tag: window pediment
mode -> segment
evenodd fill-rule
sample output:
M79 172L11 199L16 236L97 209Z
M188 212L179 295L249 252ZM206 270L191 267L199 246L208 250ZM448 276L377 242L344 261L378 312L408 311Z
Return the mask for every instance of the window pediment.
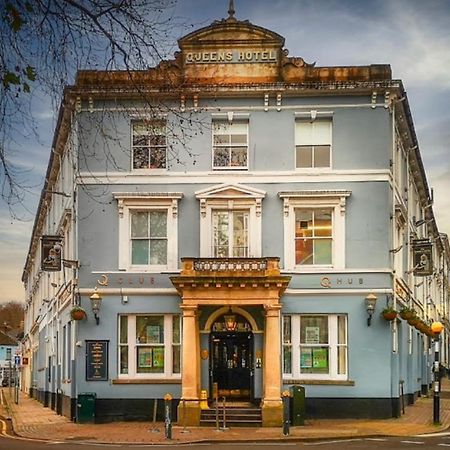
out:
M261 225L262 201L267 192L248 186L231 183L223 183L196 192L195 196L200 202L200 222L201 248L200 252L202 257L219 256L215 253L226 242L219 243L218 238L223 235L216 230L220 228L223 232L226 228L229 234L228 250L243 252L235 255L257 257L261 256ZM236 244L235 248L231 249L230 246Z
M260 199L265 198L266 192L252 187L236 184L221 184L196 192L195 194L198 199Z

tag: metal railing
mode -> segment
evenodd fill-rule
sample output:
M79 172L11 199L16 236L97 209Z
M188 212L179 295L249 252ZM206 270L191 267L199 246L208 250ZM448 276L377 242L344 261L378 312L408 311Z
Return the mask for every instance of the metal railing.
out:
M224 431L228 430L227 426L226 425L226 398L224 395L222 398L222 424L221 428L219 424L220 423L219 416L219 399L218 395L216 395L215 400L215 409L216 427L216 431Z

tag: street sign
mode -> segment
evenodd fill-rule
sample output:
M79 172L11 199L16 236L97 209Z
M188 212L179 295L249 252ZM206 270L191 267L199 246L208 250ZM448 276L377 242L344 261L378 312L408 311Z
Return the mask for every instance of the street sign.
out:
M14 358L14 363L16 366L20 366L21 362L21 356L19 355L15 355Z

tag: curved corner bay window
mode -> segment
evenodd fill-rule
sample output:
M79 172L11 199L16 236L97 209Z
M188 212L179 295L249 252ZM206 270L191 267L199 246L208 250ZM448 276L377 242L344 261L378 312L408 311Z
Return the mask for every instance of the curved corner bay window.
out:
M148 121L139 121L133 122L132 127L133 169L166 169L167 163L166 124L164 120L150 120Z
M248 229L249 215L249 211L213 211L212 215L213 227L213 257L248 257L249 249Z
M132 265L167 265L167 211L155 211L135 211L131 212L131 261Z
M237 121L231 123L227 121L213 121L213 169L243 169L247 168L248 160L248 121Z
M161 374L165 376L180 374L181 370L180 361L181 334L180 315L128 315L119 317L119 360L120 374L134 376L144 374Z
M347 317L343 315L322 315L291 315L283 316L283 374L297 378L316 378L345 379L347 375Z
M332 209L295 209L295 265L327 265L332 264L332 239L333 235L332 222Z

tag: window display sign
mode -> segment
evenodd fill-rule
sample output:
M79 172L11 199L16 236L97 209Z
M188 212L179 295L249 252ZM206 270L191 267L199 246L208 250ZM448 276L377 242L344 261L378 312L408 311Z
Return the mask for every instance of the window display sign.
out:
M139 368L149 368L153 367L153 349L151 348L140 347L139 349L138 347L138 362Z
M314 348L313 351L312 366L316 369L327 369L328 367L328 349L324 348Z
M415 276L428 276L433 274L432 247L432 243L427 239L417 239L412 241L413 251L413 271Z
M300 361L300 366L302 369L311 368L312 366L312 349L310 348L308 349L303 349L301 350Z
M147 339L146 343L159 343L161 342L160 337L160 326L158 325L148 325L146 328Z
M46 271L61 271L61 260L62 238L59 236L51 236L47 235L41 237L41 270Z
M138 368L145 369L153 368L158 369L164 369L164 347L138 347Z
M305 343L308 344L318 344L319 342L320 331L319 327L306 327L305 332Z
M86 341L86 381L108 381L108 347L109 341Z
M163 368L164 366L164 348L162 347L154 347L153 350L153 367L158 368Z

